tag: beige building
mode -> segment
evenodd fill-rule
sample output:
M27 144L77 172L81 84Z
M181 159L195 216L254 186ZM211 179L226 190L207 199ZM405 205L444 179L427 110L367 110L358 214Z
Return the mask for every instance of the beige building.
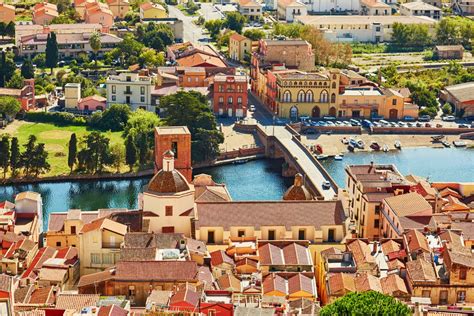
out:
M239 12L248 19L248 20L253 21L259 20L262 16L262 10L263 6L259 2L251 0L241 0L239 3Z
M152 110L151 93L154 89L152 77L145 75L141 75L137 73L128 72L124 72L117 75L112 75L107 78L106 83L107 106L114 104L127 104L134 110L139 108L147 110Z
M281 239L300 240L307 240L318 243L339 243L345 236L345 219L343 207L341 201L264 201L234 202L212 202L196 203L195 238L210 244L227 244L231 237L254 237L265 240L277 240Z
M119 260L120 254L120 246L127 231L127 226L103 217L84 225L79 233L79 238L80 250L79 254L81 275L88 274L101 271L108 267L112 266Z
M130 10L130 4L128 0L107 0L107 3L114 16L115 19L124 19L127 14Z
M0 22L3 22L8 24L10 22L14 22L15 20L15 7L12 5L6 4L2 2L1 4L0 2Z
M432 5L421 1L416 1L412 2L408 2L400 5L400 14L407 16L425 16L431 18L435 20L440 20L442 16L442 12L441 8Z
M306 5L302 2L297 0L277 0L277 15L278 19L283 20L287 22L291 22L295 21L295 18L299 16L307 16L307 9Z
M77 107L78 103L81 98L81 84L79 83L67 83L64 88L65 108L68 109L77 109Z
M229 38L229 57L234 60L240 61L249 60L252 52L252 41L246 37L237 33L233 33Z
M382 1L376 0L362 0L360 1L361 7L361 12L363 15L378 16L384 16L391 15L392 13L392 9L389 5Z
M380 233L379 231L382 218L381 212L383 199L394 196L396 192L405 193L409 191L409 184L399 172L394 165L378 165L373 164L369 165L351 165L346 167L346 190L348 194L349 208L349 215L355 227L355 234L361 238L380 238Z

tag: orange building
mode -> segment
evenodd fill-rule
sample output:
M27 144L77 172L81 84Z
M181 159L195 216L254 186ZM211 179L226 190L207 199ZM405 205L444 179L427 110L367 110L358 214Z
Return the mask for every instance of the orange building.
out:
M207 87L208 83L206 80L206 71L204 67L177 67L176 71L179 79L178 84L181 87Z
M164 126L155 128L155 171L163 169L163 153L169 150L173 151L174 155L174 168L178 170L186 179L187 181L192 182L191 144L191 134L189 130L186 126Z
M214 77L213 96L213 109L214 113L220 116L237 117L245 117L247 113L248 95L248 83L247 76L243 75L229 75L219 74Z
M58 10L57 9L57 5L46 2L40 2L35 5L33 9L33 15L32 19L34 24L42 25L46 25L51 24L52 20L57 17L59 16Z
M15 20L15 8L14 6L3 3L0 3L0 22L8 23L10 22L14 22Z
M84 18L86 23L95 24L100 24L105 27L111 27L114 22L114 16L112 12L109 8L108 5L100 2L87 2L85 5L85 9Z

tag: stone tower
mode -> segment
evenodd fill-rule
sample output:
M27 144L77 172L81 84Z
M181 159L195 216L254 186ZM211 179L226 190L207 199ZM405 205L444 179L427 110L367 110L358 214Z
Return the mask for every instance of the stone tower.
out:
M188 128L185 126L168 126L164 127L157 127L155 130L155 173L163 168L163 154L167 151L171 150L174 154L174 168L180 172L185 177L188 182L192 181L191 145L191 135Z

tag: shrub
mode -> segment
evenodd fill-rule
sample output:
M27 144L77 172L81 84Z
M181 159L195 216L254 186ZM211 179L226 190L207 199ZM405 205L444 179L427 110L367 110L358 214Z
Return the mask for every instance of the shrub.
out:
M32 122L51 123L59 125L70 125L83 126L87 125L86 119L82 117L76 117L74 114L65 112L55 112L51 113L45 112L26 112L25 115L25 120Z

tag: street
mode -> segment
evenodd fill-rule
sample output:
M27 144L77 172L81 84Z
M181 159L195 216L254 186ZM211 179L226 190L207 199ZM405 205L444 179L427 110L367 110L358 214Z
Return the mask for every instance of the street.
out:
M189 41L195 44L201 44L198 40L206 36L203 33L203 29L199 26L193 23L193 20L198 18L197 17L187 16L182 13L176 6L168 5L169 12L169 16L172 17L177 18L183 21L183 41Z

